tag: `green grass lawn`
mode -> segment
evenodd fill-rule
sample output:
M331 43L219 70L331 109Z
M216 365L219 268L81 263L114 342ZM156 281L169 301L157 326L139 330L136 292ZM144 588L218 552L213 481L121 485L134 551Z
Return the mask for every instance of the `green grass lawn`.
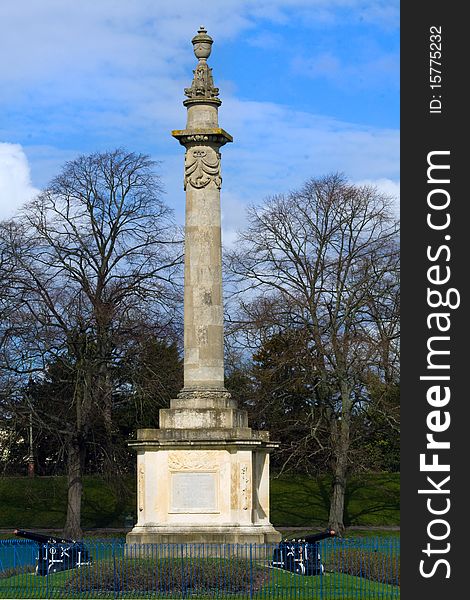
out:
M65 521L66 497L66 482L64 477L0 477L0 528L62 529ZM271 481L271 522L282 531L291 527L324 527L328 519L329 495L331 480L326 476L315 478L303 476L284 476L279 478L273 477ZM351 478L346 492L345 525L375 527L399 525L399 474L380 473ZM127 492L118 491L97 476L85 476L82 513L82 525L84 529L125 528L127 515L134 517L136 504L134 476L130 476L125 481Z
M0 527L7 527L27 529L32 528L54 528L61 529L65 522L65 514L67 502L66 477L0 477ZM126 515L135 513L135 492L134 477L127 477L126 482L127 494L115 489L97 476L85 476L83 483L82 524L84 528L123 527Z
M192 593L185 596L201 600L208 598L228 598L235 600L248 598L274 600L310 599L315 600L353 600L398 599L400 595L399 587L380 583L363 578L342 573L327 573L320 577L307 577L290 573L279 569L266 569L267 579L259 589L248 589L243 592L225 593L223 587L206 592ZM67 582L71 577L71 572L63 572L44 577L40 577L30 574L23 574L0 580L0 598L114 598L115 594L110 591L97 591L81 592L67 590ZM182 592L152 592L143 588L141 592L135 590L131 592L120 592L119 597L126 598L182 598ZM85 584L81 589L87 589Z
M252 599L281 600L303 599L308 600L394 600L400 598L400 591L397 587L377 583L344 574L327 574L315 582L309 581L311 578L296 576L281 578L274 587L264 588L250 596L250 593L225 595L221 592L209 594L189 595L200 600L219 598L229 598L233 600ZM10 588L0 581L0 593L2 598L101 598L106 599L116 597L113 593L74 593L70 595L66 594L59 582L59 574L56 574L47 587L45 582L39 582L32 574L26 586L24 579L16 584L16 589L12 581ZM118 595L122 598L150 598L154 599L173 598L182 598L181 593L160 595L147 592L140 593L132 592Z
M292 477L272 478L271 483L271 519L274 524L280 527L315 525L323 526L328 522L329 500L329 495L331 487L331 479L326 476L315 478L310 478L303 476L290 476ZM379 473L365 475L351 478L346 491L344 520L346 525L381 527L385 526L399 526L399 515L400 485L398 473Z

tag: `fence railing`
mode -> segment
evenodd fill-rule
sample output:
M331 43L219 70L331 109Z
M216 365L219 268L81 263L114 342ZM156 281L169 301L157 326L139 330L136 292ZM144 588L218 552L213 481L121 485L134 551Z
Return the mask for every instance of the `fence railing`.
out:
M218 598L222 599L311 600L394 600L400 598L399 542L398 538L330 538L313 545L300 542L284 542L279 545L151 544L126 544L123 540L85 541L87 553L74 554L65 546L43 545L25 540L0 540L0 598L186 598L197 599ZM75 564L80 566L60 570Z

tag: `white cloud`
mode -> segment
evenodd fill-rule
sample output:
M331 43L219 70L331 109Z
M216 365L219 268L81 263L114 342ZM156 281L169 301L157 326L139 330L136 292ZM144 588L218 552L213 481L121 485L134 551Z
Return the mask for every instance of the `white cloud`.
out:
M257 32L253 35L247 38L247 43L251 46L268 50L275 49L281 46L283 39L281 35L272 32L266 31Z
M81 154L86 154L86 151L74 149L66 149L45 145L31 145L23 148L30 168L32 181L36 183L41 187L46 187L53 177L57 176L66 162L76 158Z
M314 79L323 78L333 82L340 87L351 88L351 84L356 88L374 88L377 84L398 89L399 83L399 58L397 54L376 51L372 58L364 59L354 63L343 63L341 59L330 52L324 52L312 57L295 56L290 63L294 72Z
M3 0L0 4L0 21L2 25L0 48L0 68L3 84L2 95L15 94L33 81L45 92L53 85L54 91L66 97L70 92L88 94L92 92L105 93L110 79L120 75L129 83L137 78L186 75L184 70L193 59L187 51L188 42L201 22L221 41L232 39L243 31L254 29L258 20L274 23L287 23L293 14L305 24L317 27L331 21L332 26L339 20L349 20L352 13L361 20L387 24L396 23L399 3L388 0L223 0L205 0L202 11L200 3L189 0L165 3L152 0L117 1L113 0L30 0ZM269 36L259 36L255 31L252 38L262 44L269 43ZM84 77L89 77L89 85L82 86ZM62 87L55 85L58 76Z
M390 179L384 178L378 178L380 179L373 180L367 179L354 182L359 185L371 185L376 187L378 191L387 196L391 198L393 210L397 218L399 218L400 212L400 185L399 181L395 181Z
M234 143L222 147L222 222L224 247L234 246L237 231L246 225L246 207L252 204L260 204L268 196L278 193L284 193L300 188L307 179L341 171L353 182L373 184L389 196L398 196L399 162L399 131L356 124L296 110L289 107L273 103L245 101L232 97L224 97L219 116L220 125L234 136ZM184 222L183 162L184 150L168 136L169 141L164 159L159 170L167 192L165 199L168 204L175 209L178 223Z
M400 186L399 182L384 178L373 180L363 180L355 182L359 185L371 185L376 187L382 193L398 201L400 197Z
M229 97L222 106L220 122L234 137L234 144L222 149L223 158L224 186L229 193L243 193L244 200L250 202L260 202L265 195L288 191L301 186L306 179L334 172L343 172L351 180L380 179L399 180L399 130L360 125L292 109L288 107L272 103L254 102L245 102Z
M12 217L19 208L26 202L32 199L39 191L31 185L29 164L25 154L21 146L17 144L3 143L0 142L0 219L6 219Z
M65 161L81 153L131 145L131 150L153 152L156 159L165 158L160 171L167 191L166 201L177 210L177 220L182 221L184 198L182 187L183 149L170 137L169 129L184 128L185 110L181 104L195 60L188 43L199 25L204 24L216 40L215 46L244 32L244 42L268 48L276 35L256 26L259 22L295 24L299 19L313 27L334 25L336 20L353 17L385 25L395 21L399 3L388 0L218 0L206 0L203 6L190 0L166 3L149 0L80 0L1 0L0 19L3 25L0 43L0 70L2 74L2 102L18 114L15 121L11 120L3 138L24 140L34 183L44 186ZM236 203L260 202L266 195L297 189L307 178L341 170L351 179L398 179L398 131L357 125L272 103L245 101L235 98L236 90L220 80L222 74L215 72L216 82L223 90L219 124L234 135L234 142L223 149L224 193L237 200L228 203L224 218L227 242L236 226L228 220L228 212L237 213ZM325 73L336 64L334 55L325 55L323 62L316 66ZM84 133L82 141L70 136L76 131ZM93 135L93 147L87 147L87 137ZM22 105L32 110L24 117ZM372 72L383 68L367 64ZM345 66L338 61L338 73Z
M237 232L244 229L247 224L247 204L240 197L233 193L222 190L221 204L222 222L222 240L224 248L234 248L237 238Z

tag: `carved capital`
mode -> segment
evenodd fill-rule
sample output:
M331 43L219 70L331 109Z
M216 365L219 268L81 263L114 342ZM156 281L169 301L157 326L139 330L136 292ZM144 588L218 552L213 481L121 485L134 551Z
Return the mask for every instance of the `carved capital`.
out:
M184 146L186 147L190 145L203 143L204 145L208 144L212 144L219 147L233 141L232 136L222 129L223 128L212 128L192 130L176 130L172 131L172 135ZM188 100L184 103L199 103L199 100Z

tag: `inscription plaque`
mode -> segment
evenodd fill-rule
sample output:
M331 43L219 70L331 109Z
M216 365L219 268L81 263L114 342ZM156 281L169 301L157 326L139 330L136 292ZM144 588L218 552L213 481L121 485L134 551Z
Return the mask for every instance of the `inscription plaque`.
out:
M213 472L189 472L176 472L172 473L171 498L171 507L170 512L199 513L218 512L217 499L217 488L216 483L217 473Z

